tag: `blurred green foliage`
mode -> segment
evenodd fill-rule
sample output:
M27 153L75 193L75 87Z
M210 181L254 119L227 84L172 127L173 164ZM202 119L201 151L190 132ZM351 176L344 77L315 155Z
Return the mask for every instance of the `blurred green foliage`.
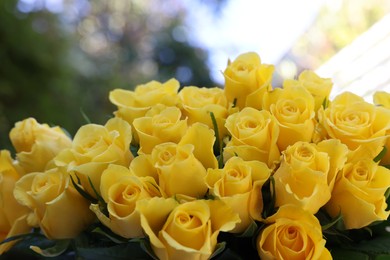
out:
M0 4L0 148L12 149L8 137L8 133L15 123L28 117L34 117L41 123L61 126L73 136L81 125L86 123L80 109L95 123L103 124L116 108L108 102L109 91L115 88L133 89L137 85L153 80L165 81L173 77L177 78L182 85L213 86L206 63L207 52L190 44L188 40L188 32L183 24L186 10L178 5L167 10L167 4L151 0L145 1L116 0L108 1L64 1L62 12L52 13L38 4L46 1L34 1L2 0ZM21 2L26 5L30 2L29 11L19 7ZM222 1L215 1L214 5L219 5Z

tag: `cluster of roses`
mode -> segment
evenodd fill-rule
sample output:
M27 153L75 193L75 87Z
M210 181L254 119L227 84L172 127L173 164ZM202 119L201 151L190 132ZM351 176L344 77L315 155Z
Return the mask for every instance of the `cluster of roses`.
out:
M105 125L89 124L82 126L71 140L60 128L38 123L31 118L18 122L9 134L17 157L12 159L10 152L2 149L0 157L0 228L2 239L29 232L32 227L39 227L48 239L72 239L97 220L123 238L148 237L154 253L159 259L209 259L216 247L220 231L242 234L256 221L266 225L256 236L258 254L263 259L330 259L331 255L326 247L319 221L314 214L323 209L334 218L341 213L346 229L358 229L388 217L385 193L390 186L390 170L382 166L390 163L389 153L379 163L373 160L385 146L390 148L390 94L378 91L374 97L375 105L365 102L362 98L351 93L343 93L332 101L328 100L332 85L331 80L318 77L313 71L303 71L297 80L285 80L282 88L272 89L271 82L274 66L262 64L258 54L246 53L229 63L225 71L225 88L201 88L190 86L184 87L179 91L179 83L174 78L162 84L154 81L136 87L134 91L115 89L110 94L109 99L118 109ZM274 182L275 214L264 217L262 187L272 177ZM80 189L87 195L104 203L92 203L80 194ZM14 242L2 244L0 254L10 248ZM133 155L131 147L139 148Z

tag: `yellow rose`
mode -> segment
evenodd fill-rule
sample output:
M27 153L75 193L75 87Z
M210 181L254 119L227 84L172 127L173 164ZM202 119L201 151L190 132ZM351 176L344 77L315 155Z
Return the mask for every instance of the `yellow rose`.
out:
M138 153L145 153L150 154L153 148L157 145L166 142L173 142L178 143L187 130L187 119L181 120L181 112L179 108L175 107L164 107L159 113L149 116L147 112L144 117L140 117L134 120L133 123L134 128L138 134L140 147Z
M374 103L375 105L382 106L385 108L390 109L390 93L388 93L384 91L376 91L373 97ZM386 149L387 147L387 152L383 158L381 160L380 164L383 165L390 165L390 130L387 130L386 135L388 136L385 145Z
M387 205L385 195L386 190L390 187L390 170L384 167L380 166L372 160L371 156L362 148L350 153L350 154L347 162L336 180L330 201L326 204L326 209L331 216L335 217L341 212L346 229L356 229L364 227L375 221L382 220L386 220L389 216L390 211L386 211Z
M198 159L194 156L194 146L191 144L186 144L180 145L173 143L163 143L155 147L152 152L152 163L157 170L159 180L158 183L163 192L169 197L177 195L177 194L184 195L195 198L203 197L207 191L207 187L203 178L206 176L206 169Z
M186 133L182 138L179 143L179 145L190 144L194 146L194 150L193 153L196 158L201 162L205 169L212 168L218 168L218 162L214 154L213 149L214 144L215 140L215 132L211 129L207 127L207 125L200 123L193 123L188 129Z
M348 92L346 92L336 97L326 109L321 108L318 112L319 121L326 130L327 134L332 138L339 139L348 146L350 150L354 150L361 146L368 150L373 158L381 151L381 150L386 141L387 136L386 133L390 128L390 110L382 107L377 107L364 101L363 98Z
M99 190L101 176L102 172L106 169L109 164L116 164L128 167L132 158L132 155L129 148L132 137L130 125L125 121L119 118L111 118L104 126L93 124L84 125L78 130L73 140L72 147L61 152L54 160L56 165L60 167L66 167L68 172L77 174L80 179L82 185L90 195L94 196L95 194L89 182L89 178L96 189Z
M144 231L150 240L151 246L154 252L159 259L164 260L168 259L173 260L180 260L184 259L193 260L204 260L209 259L215 249L217 242L217 238L220 231L226 232L233 229L235 225L239 220L237 214L233 213L230 208L220 201L216 200L198 200L182 204L178 204L174 199L152 198L153 199L139 201L136 206L141 215L141 225Z
M333 86L333 81L329 78L321 78L313 71L308 70L304 70L299 76L298 80L285 80L284 85L285 89L291 86L298 86L296 85L302 86L310 92L314 98L315 102L315 112L321 107L324 102L324 100L328 100L331 91Z
M17 153L16 157L20 165L24 168L25 172L44 171L48 163L62 150L71 146L71 139L58 127L50 127L46 124L40 124L33 118L29 118L16 123L14 128L10 132L10 139Z
M114 114L118 117L122 118L131 124L135 118L142 117L153 106L157 104L163 104L169 106L175 106L177 102L177 93L180 86L179 82L175 79L170 79L169 81L162 83L156 81L152 81L145 84L136 86L135 90L133 91L121 89L116 89L110 92L109 99L119 109Z
M281 151L285 150L290 145L300 141L310 142L314 133L315 121L314 119L315 115L314 105L315 106L314 100L311 94L304 88L299 86L280 89L276 89L269 93L266 93L264 97L264 103L263 108L271 112L271 114L275 116L279 125L279 137L277 141L278 146Z
M25 175L18 180L15 185L14 194L17 201L21 204L27 206L30 210L27 220L31 226L40 227L45 236L50 239L67 239L74 238L95 220L92 213L89 209L89 202L82 197L79 193L72 185L69 174L56 167L45 172L36 172Z
M158 182L158 178L157 169L153 166L152 159L150 154L140 154L140 155L134 158L131 162L129 168L132 174L133 174L139 177L144 177L149 176L153 178L156 182Z
M374 93L373 100L375 105L382 106L386 108L390 109L390 93L383 91L378 91Z
M191 86L187 86L180 91L178 95L183 112L184 116L188 117L188 123L191 125L197 122L203 123L209 127L209 128L214 129L214 127L211 119L210 112L214 114L218 127L220 136L225 135L226 131L224 125L225 120L228 115L228 104L226 96L224 94L224 90L216 87L214 88L200 88Z
M101 179L101 184L100 188L102 197L107 204L107 209L109 214L108 218L100 209L98 204L93 204L89 207L96 215L101 222L108 227L115 233L123 237L128 238L142 237L143 235L140 223L140 217L138 211L135 210L137 201L151 198L155 196L162 196L155 181L152 177L138 177L132 174L128 168L116 165L110 165L103 173Z
M231 140L227 144L224 150L224 158L227 159L235 155L244 159L245 160L258 160L265 163L272 168L279 159L280 153L277 145L277 141L279 137L279 128L275 117L265 110L260 111L253 108L247 107L240 111L229 116L226 121L225 125L231 136Z
M337 170L342 168L344 163L343 159L348 151L345 145L337 144L337 141L324 141L319 148L316 144L305 142L298 142L293 145L288 147L283 153L283 158L280 166L273 175L275 182L276 206L280 206L288 204L293 204L298 206L305 210L314 214L323 206L328 202L331 196L331 190L330 183L333 183ZM340 152L339 154L327 153L330 148ZM330 155L335 156L331 159Z
M262 230L257 239L257 243L256 243L259 256L262 260L275 259L299 259L328 260L332 259L331 255L325 246L326 242L322 235L321 225L315 216L299 207L292 205L284 205L272 216L266 219L267 226Z
M236 106L242 109L247 106L248 106L260 109L262 105L262 98L264 94L272 89L271 84L274 67L273 65L262 64L259 56L256 53L250 52L239 55L233 62L229 61L227 67L224 72L225 84L225 95L230 103L236 103Z
M31 228L27 223L27 215L29 211L27 207L20 205L13 196L13 192L15 183L20 177L18 166L14 164L9 151L5 150L1 150L0 153L0 241L13 236L28 233ZM0 255L7 251L14 245L16 241L13 241L0 245Z
M248 228L253 220L262 220L261 214L263 209L262 191L261 190L263 185L268 179L272 171L264 163L257 161L245 161L238 157L231 157L226 163L223 169L208 169L206 178L205 179L211 194L224 202L233 209L233 211L239 214L241 221L231 232L236 233L242 233Z

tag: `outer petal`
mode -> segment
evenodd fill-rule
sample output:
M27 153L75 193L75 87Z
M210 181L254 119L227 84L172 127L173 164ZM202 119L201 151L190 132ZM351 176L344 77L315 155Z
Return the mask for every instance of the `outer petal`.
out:
M109 201L108 194L109 189L112 185L116 183L122 178L132 175L129 169L123 166L111 164L112 165L109 165L107 169L102 172L100 187L101 195L106 202L108 202Z
M18 235L29 233L31 229L31 227L27 222L27 215L24 215L15 220L15 221L7 235L4 239L12 237ZM9 250L16 242L17 244L17 240L16 240L0 245L0 256L5 252Z
M205 125L201 123L194 123L187 131L185 135L182 138L179 144L194 144L194 150L193 152L195 156L203 165L205 169L212 168L217 168L218 164L217 160L213 152L213 147L215 139L214 131L210 129Z
M74 189L68 188L59 196L54 200L48 203L45 214L41 222L41 227L46 236L53 239L61 239L74 238L88 226L94 220L94 216L89 209L89 203L81 197L79 193ZM69 215L69 210L73 211L73 215Z
M138 202L136 208L140 213L141 225L146 235L149 237L151 245L155 254L162 260L168 260L169 258L166 247L162 241L158 237L158 233L162 228L172 210L179 204L172 198L167 199L159 198L153 198L149 200L142 200Z

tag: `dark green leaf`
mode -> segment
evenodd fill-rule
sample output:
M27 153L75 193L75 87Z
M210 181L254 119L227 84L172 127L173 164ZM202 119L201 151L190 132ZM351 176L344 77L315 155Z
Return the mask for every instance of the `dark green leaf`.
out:
M328 99L325 97L322 103L323 110L324 109L326 109L328 105Z
M91 124L91 120L89 118L85 113L82 108L80 108L80 112L83 118L87 124Z
M246 259L242 257L235 252L228 248L221 253L222 254L216 255L215 260L242 260Z
M213 253L210 257L211 258L212 258L220 254L224 251L226 246L226 242L222 242L217 244L215 249Z
M128 240L122 237L118 236L115 234L107 232L101 228L100 227L96 227L92 232L100 234L106 237L116 244L120 244L128 242Z
M338 215L339 216L337 216L332 220L330 220L332 221L328 223L323 225L322 227L322 231L323 231L327 230L335 225L340 221L342 221L342 219L341 210Z
M155 254L152 248L151 247L149 240L145 238L139 240L139 244L142 249L145 253L147 253L150 258L155 260L159 260L157 256Z
M215 116L213 112L210 112L210 115L212 122L215 134L216 140L214 144L214 153L215 155L219 155L218 162L218 166L220 169L223 168L223 152L222 150L223 148L220 141L219 131L217 123Z
M233 107L232 105L233 108L236 107L237 102L237 98L234 98L233 103Z
M45 257L56 257L64 253L68 248L70 244L71 240L69 239L64 239L62 240L56 240L54 245L51 247L43 249L38 246L33 246L33 244L30 248L35 252Z
M252 220L249 226L248 227L242 234L238 235L238 237L251 237L257 232L258 228L258 227L255 221Z
M101 212L107 216L109 215L108 212L107 208L107 204L101 196L97 191L94 186L92 182L92 181L88 175L88 180L90 185L94 192L97 198L100 210L101 210Z
M331 256L332 254L333 259L346 260L351 260L349 259L358 260L370 260L370 259L369 255L365 254L366 253L357 252L353 250L342 249L340 248L337 248L330 250Z
M275 211L276 196L275 191L275 181L272 175L270 177L264 185L262 189L263 201L264 208L262 214L262 216L264 219L272 215Z
M18 235L13 236L3 240L3 241L0 242L0 245L11 241L27 238L32 237L46 237L42 234L38 233L33 232L35 233L29 233Z
M384 145L383 148L379 154L374 158L374 162L378 162L384 157L387 152L387 149Z
M139 145L136 145L131 143L130 146L130 150L133 156L136 157L138 156Z
M353 243L349 244L341 245L343 248L356 251L361 252L372 255L389 255L390 257L390 233L388 232L387 234L375 237L371 239L362 241L358 243Z
M143 260L148 260L153 259L146 253L141 248L139 243L127 243L110 247L88 248L78 248L77 252L78 256L82 259L91 260L99 259L122 260L134 259Z
M71 174L70 177L72 183L75 188L79 193L80 195L92 203L95 204L97 203L97 200L88 193L83 189L79 186L80 185L76 183L73 178ZM77 175L76 176L78 179L79 182L79 179Z

